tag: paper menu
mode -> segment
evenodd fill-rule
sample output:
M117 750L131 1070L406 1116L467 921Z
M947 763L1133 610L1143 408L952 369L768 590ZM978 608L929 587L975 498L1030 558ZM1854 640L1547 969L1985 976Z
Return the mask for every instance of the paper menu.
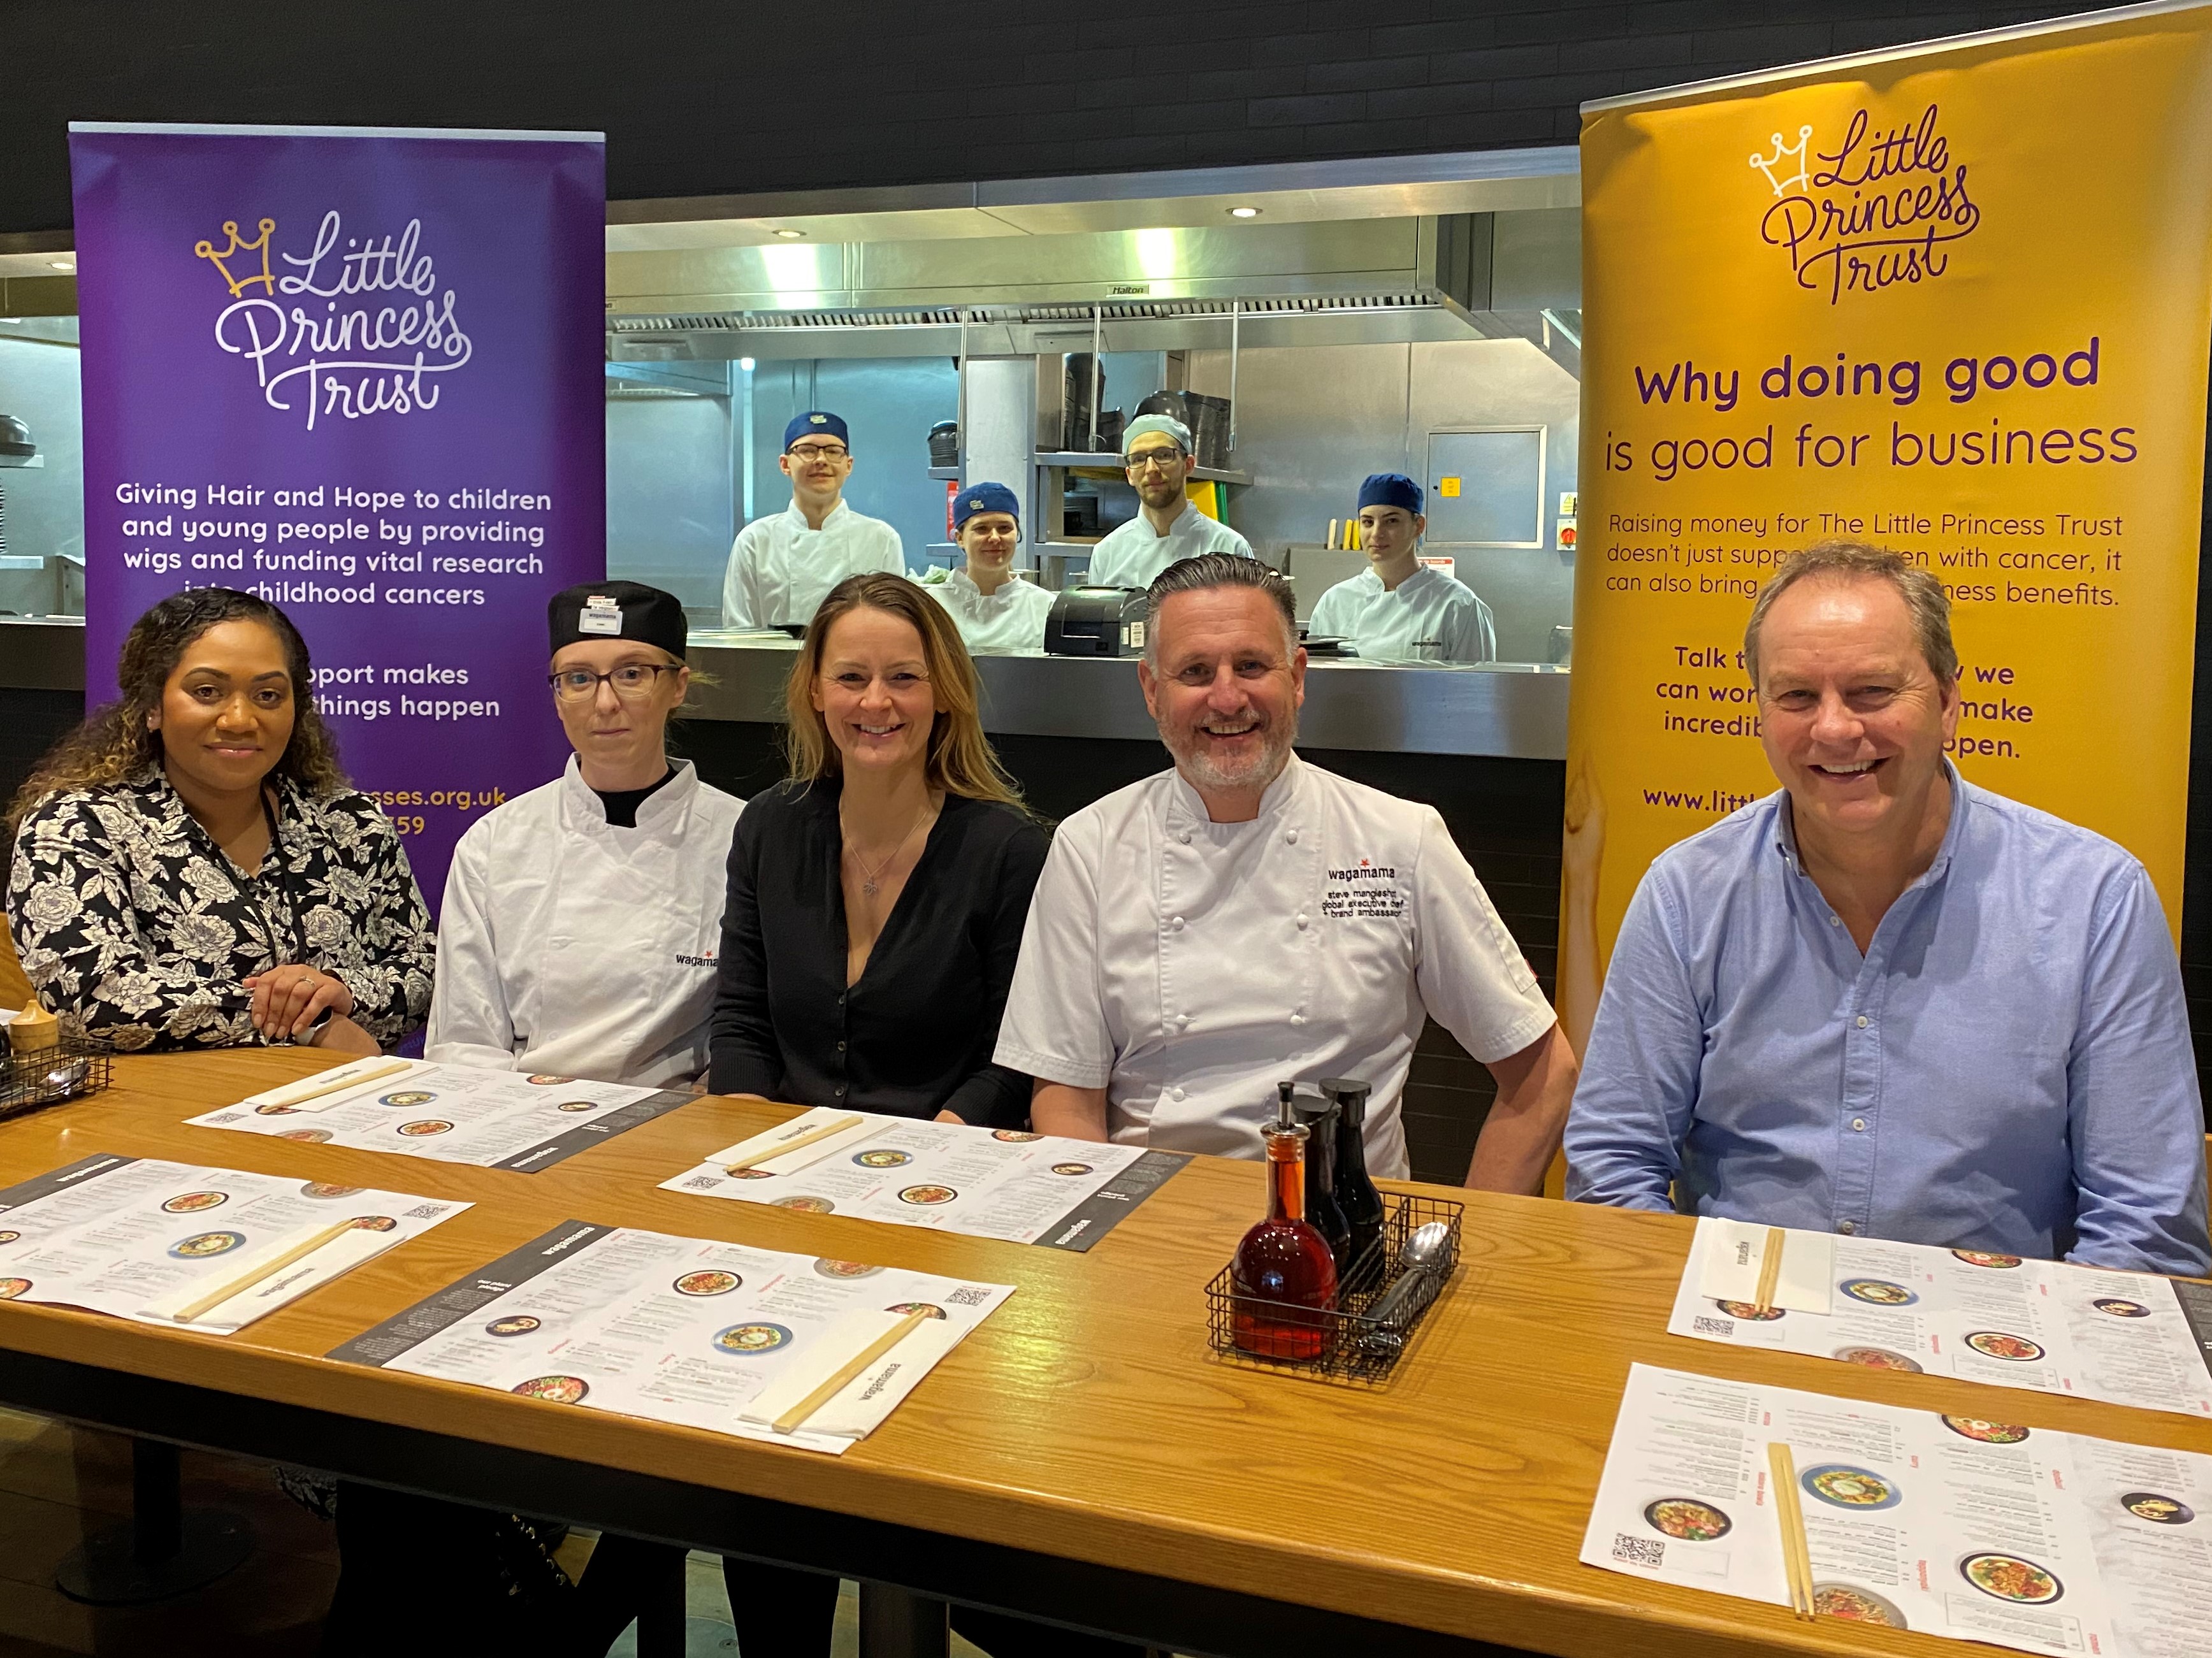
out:
M0 1192L0 1298L83 1308L144 1323L227 1334L471 1206L466 1203L149 1159L96 1155ZM236 1282L295 1246L324 1236L341 1222L352 1224L301 1259L181 1324L175 1315L222 1285Z
M817 1107L761 1135L723 1150L662 1184L662 1189L1079 1251L1087 1249L1189 1160L1184 1154ZM854 1116L858 1126L733 1174L732 1162Z
M1786 1606L1789 1596L1765 1447L1778 1441L1792 1449L1814 1576L1815 1606L1825 1615L2055 1655L2114 1655L2116 1658L2212 1658L2212 1617L2199 1606L2209 1558L2197 1497L2208 1494L2212 1457L2142 1448L1999 1422L1916 1412L1637 1365L1631 1372L1580 1558L1589 1565Z
M1733 1345L1808 1354L1880 1368L1945 1374L1967 1380L2203 1417L2212 1411L2212 1294L2207 1287L2144 1274L2118 1272L1997 1254L1792 1231L1789 1239L1813 1238L1832 1251L1833 1296L1826 1315L1776 1308L1761 1319L1748 1304L1706 1297L1706 1256L1726 1245L1731 1223L1701 1218L1668 1326L1670 1333Z
M768 1251L738 1244L569 1221L332 1351L331 1357L599 1410L836 1454L880 1424L935 1363L1014 1292L1012 1288L858 1262ZM849 1314L863 1309L902 1314L920 1307L933 1312L929 1339L902 1343L792 1435L746 1418L747 1407L798 1370L822 1381L858 1347L841 1345Z
M686 1092L413 1060L404 1072L381 1075L338 1093L295 1103L285 1102L292 1084L188 1120L189 1125L533 1173L690 1102Z

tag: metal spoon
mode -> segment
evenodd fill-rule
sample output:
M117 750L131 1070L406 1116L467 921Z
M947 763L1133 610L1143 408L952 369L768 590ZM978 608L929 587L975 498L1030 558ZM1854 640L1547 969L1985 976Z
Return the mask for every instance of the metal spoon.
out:
M1451 1242L1449 1224L1434 1220L1415 1230L1399 1256L1400 1276L1365 1312L1364 1318L1372 1324L1363 1339L1363 1345L1372 1353L1395 1353L1402 1347L1406 1335L1401 1326L1409 1321L1428 1282L1444 1265Z

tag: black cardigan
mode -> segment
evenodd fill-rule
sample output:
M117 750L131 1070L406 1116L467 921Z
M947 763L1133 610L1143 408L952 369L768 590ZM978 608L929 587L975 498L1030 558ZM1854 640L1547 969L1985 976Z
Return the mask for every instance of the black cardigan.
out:
M750 800L740 817L732 847L711 1044L710 1089L716 1093L750 1093L781 1102L927 1118L948 1108L970 1124L1018 1127L1028 1116L1030 1078L991 1062L1030 906L1048 849L1047 835L1025 816L1002 805L949 794L856 984L846 987L848 943L841 873L840 783L826 779L808 786L787 782Z

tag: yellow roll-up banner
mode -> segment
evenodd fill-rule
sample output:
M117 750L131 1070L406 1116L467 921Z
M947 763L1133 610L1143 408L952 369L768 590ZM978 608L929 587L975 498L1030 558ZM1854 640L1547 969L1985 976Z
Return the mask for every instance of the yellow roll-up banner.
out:
M2137 7L2072 21L1942 41L1587 107L1583 131L1583 410L1559 991L1569 1033L1586 1035L1613 936L1651 858L1777 786L1758 741L1759 712L1740 652L1756 587L1787 552L1837 537L1896 550L1937 574L1951 597L1965 703L1952 756L1968 778L2114 838L2143 860L2179 927L2212 288L2212 6Z

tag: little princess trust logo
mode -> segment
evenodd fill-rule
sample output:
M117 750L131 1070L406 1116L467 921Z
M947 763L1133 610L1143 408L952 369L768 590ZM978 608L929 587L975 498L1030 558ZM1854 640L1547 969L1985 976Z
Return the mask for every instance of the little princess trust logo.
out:
M325 215L304 257L273 248L277 221L261 217L252 240L241 240L236 222L224 222L225 246L202 239L192 250L218 274L231 300L215 319L214 338L220 349L252 363L264 400L274 409L301 411L310 431L325 416L356 420L380 414L403 416L436 408L442 386L433 377L463 368L471 357L471 342L457 320L455 291L440 288L433 259L422 247L422 222L411 219L398 237L345 237L340 213L333 209ZM289 271L272 271L271 252Z
M1916 120L1891 129L1875 128L1866 109L1856 110L1833 149L1819 148L1810 123L1799 126L1794 144L1772 133L1771 154L1753 153L1748 164L1771 188L1759 225L1763 241L1785 250L1799 287L1826 293L1832 306L1848 294L1873 294L1903 282L1915 284L1943 276L1950 265L1950 245L1974 233L1982 216L1968 193L1966 163L1954 160L1947 137L1938 131L1939 108L1931 103Z

